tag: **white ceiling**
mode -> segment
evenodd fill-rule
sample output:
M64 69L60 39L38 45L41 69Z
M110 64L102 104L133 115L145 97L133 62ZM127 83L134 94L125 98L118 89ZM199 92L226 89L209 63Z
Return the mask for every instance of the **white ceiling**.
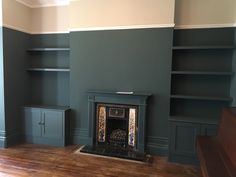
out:
M29 7L34 8L40 7L55 6L64 5L68 5L70 0L15 0Z

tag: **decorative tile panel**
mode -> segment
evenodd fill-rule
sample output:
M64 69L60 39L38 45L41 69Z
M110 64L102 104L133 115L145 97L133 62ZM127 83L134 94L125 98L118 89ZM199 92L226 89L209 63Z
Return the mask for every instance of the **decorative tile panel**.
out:
M98 142L105 142L106 136L106 107L104 106L99 106L98 109Z
M129 145L134 147L136 142L135 143L136 139L136 122L137 110L134 108L130 108L129 111L129 127L128 132L129 130L128 139L128 145Z

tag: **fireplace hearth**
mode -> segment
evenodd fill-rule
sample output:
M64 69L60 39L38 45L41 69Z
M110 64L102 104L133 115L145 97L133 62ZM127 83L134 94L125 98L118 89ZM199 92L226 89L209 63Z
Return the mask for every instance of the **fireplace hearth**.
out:
M82 148L80 152L102 155L123 158L134 160L142 161L146 161L145 146L145 129L146 107L146 103L148 98L151 94L122 94L114 92L89 92L88 95L89 124L90 136L90 143Z

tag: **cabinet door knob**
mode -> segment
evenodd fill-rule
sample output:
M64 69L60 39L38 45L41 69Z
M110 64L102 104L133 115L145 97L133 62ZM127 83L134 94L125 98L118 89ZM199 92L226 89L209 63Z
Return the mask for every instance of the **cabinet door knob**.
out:
M45 123L43 122L38 122L39 125L45 125Z

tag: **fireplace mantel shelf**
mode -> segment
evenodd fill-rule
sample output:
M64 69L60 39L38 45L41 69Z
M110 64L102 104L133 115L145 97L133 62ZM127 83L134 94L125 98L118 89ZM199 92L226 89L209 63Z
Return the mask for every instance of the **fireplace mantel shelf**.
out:
M89 91L86 93L91 94L98 94L113 95L120 95L129 96L133 96L148 97L152 95L153 94L147 93L136 92L130 91ZM131 92L133 93L130 93Z

